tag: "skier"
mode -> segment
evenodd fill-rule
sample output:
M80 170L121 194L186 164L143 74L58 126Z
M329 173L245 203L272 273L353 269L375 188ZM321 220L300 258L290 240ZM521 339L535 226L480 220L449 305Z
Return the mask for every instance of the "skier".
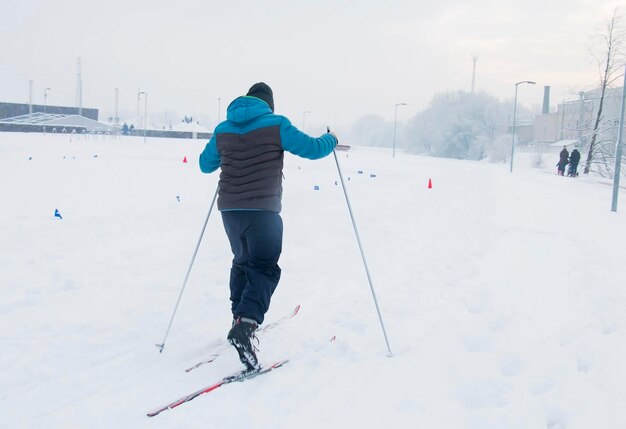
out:
M280 278L281 270L277 263L282 250L283 223L280 216L281 206L284 150L307 159L320 159L330 154L338 142L336 136L330 133L314 138L298 130L286 117L274 114L274 102L272 89L266 84L262 82L253 85L245 96L238 97L227 107L227 119L216 126L212 137L199 157L200 170L204 173L210 173L221 167L217 204L222 216L223 224L234 256L230 272L230 296L233 321L227 339L237 350L240 360L249 371L260 367L252 342L255 331L263 321Z
M569 160L570 166L568 170L568 176L571 177L576 177L578 176L577 167L579 163L581 155L576 146L575 148L570 155Z
M569 153L566 148L566 146L565 145L560 153L560 158L557 164L558 170L558 174L562 176L563 176L565 171L565 167L568 163Z

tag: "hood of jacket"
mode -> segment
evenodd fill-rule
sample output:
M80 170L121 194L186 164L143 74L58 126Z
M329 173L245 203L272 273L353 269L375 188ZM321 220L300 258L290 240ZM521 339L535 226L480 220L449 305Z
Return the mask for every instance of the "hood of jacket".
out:
M232 101L227 110L227 120L239 124L244 124L260 116L273 113L269 105L264 101L258 98L250 96L241 96Z

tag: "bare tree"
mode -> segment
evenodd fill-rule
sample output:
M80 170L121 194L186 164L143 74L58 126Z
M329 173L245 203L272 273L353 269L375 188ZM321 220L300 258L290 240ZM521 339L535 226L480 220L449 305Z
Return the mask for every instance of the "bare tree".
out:
M610 178L614 176L615 164L615 151L617 131L619 124L619 119L617 119L603 121L598 132L598 136L595 142L594 159L592 163L594 171L603 177ZM626 172L623 168L621 171L621 175L626 177Z
M618 9L615 9L596 38L596 43L597 49L592 49L591 54L598 65L600 77L600 94L599 105L593 129L585 166L584 173L588 175L593 161L594 163L602 151L597 150L598 143L597 139L599 134L603 117L603 108L606 91L621 75L623 65L624 53L624 45L626 37L621 22L621 18L618 13ZM605 164L606 160L601 160L602 164Z

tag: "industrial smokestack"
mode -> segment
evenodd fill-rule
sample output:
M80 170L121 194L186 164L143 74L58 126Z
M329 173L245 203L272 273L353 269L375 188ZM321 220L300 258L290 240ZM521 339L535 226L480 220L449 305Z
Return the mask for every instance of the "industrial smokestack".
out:
M548 114L550 109L549 105L550 101L550 86L544 86L543 108L542 111L543 114Z

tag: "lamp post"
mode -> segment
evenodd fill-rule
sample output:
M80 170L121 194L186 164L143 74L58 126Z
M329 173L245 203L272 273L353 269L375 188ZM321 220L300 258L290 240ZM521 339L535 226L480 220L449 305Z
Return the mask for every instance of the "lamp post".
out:
M29 80L29 114L32 115L33 111L33 80Z
M304 111L303 113L302 130L304 133L305 131L306 115L308 113L312 113L309 111Z
M516 108L518 88L519 85L524 83L533 85L537 83L533 81L524 81L516 82L515 87L514 110L513 114L513 118L512 141L511 152L510 169L511 174L513 170L513 165L515 145L516 118Z
M44 89L44 114L46 114L47 106L47 92L52 89L48 87ZM46 133L46 118L44 117L43 128L43 132L45 136Z
M148 97L148 93L143 91L142 91L138 93L138 102L141 95L144 95L144 135L143 133L144 140L143 138L144 143L146 143L146 139L147 119L147 111Z
M392 155L392 157L395 157L396 137L397 116L397 112L398 106L405 106L408 104L404 103L398 103L396 104L395 105L394 125L393 150Z
M139 87L138 86L137 99L136 119L135 126L135 131L137 134L140 124L139 126L139 121L140 99L142 92L141 92Z
M52 89L48 87L44 89L44 113L46 113L47 105L47 92L51 90Z
M617 139L616 143L615 160L612 200L611 211L617 212L617 208L619 189L621 167L621 163L623 148L624 117L626 105L626 73L624 76L624 84L622 88L622 96L620 108L619 125Z

